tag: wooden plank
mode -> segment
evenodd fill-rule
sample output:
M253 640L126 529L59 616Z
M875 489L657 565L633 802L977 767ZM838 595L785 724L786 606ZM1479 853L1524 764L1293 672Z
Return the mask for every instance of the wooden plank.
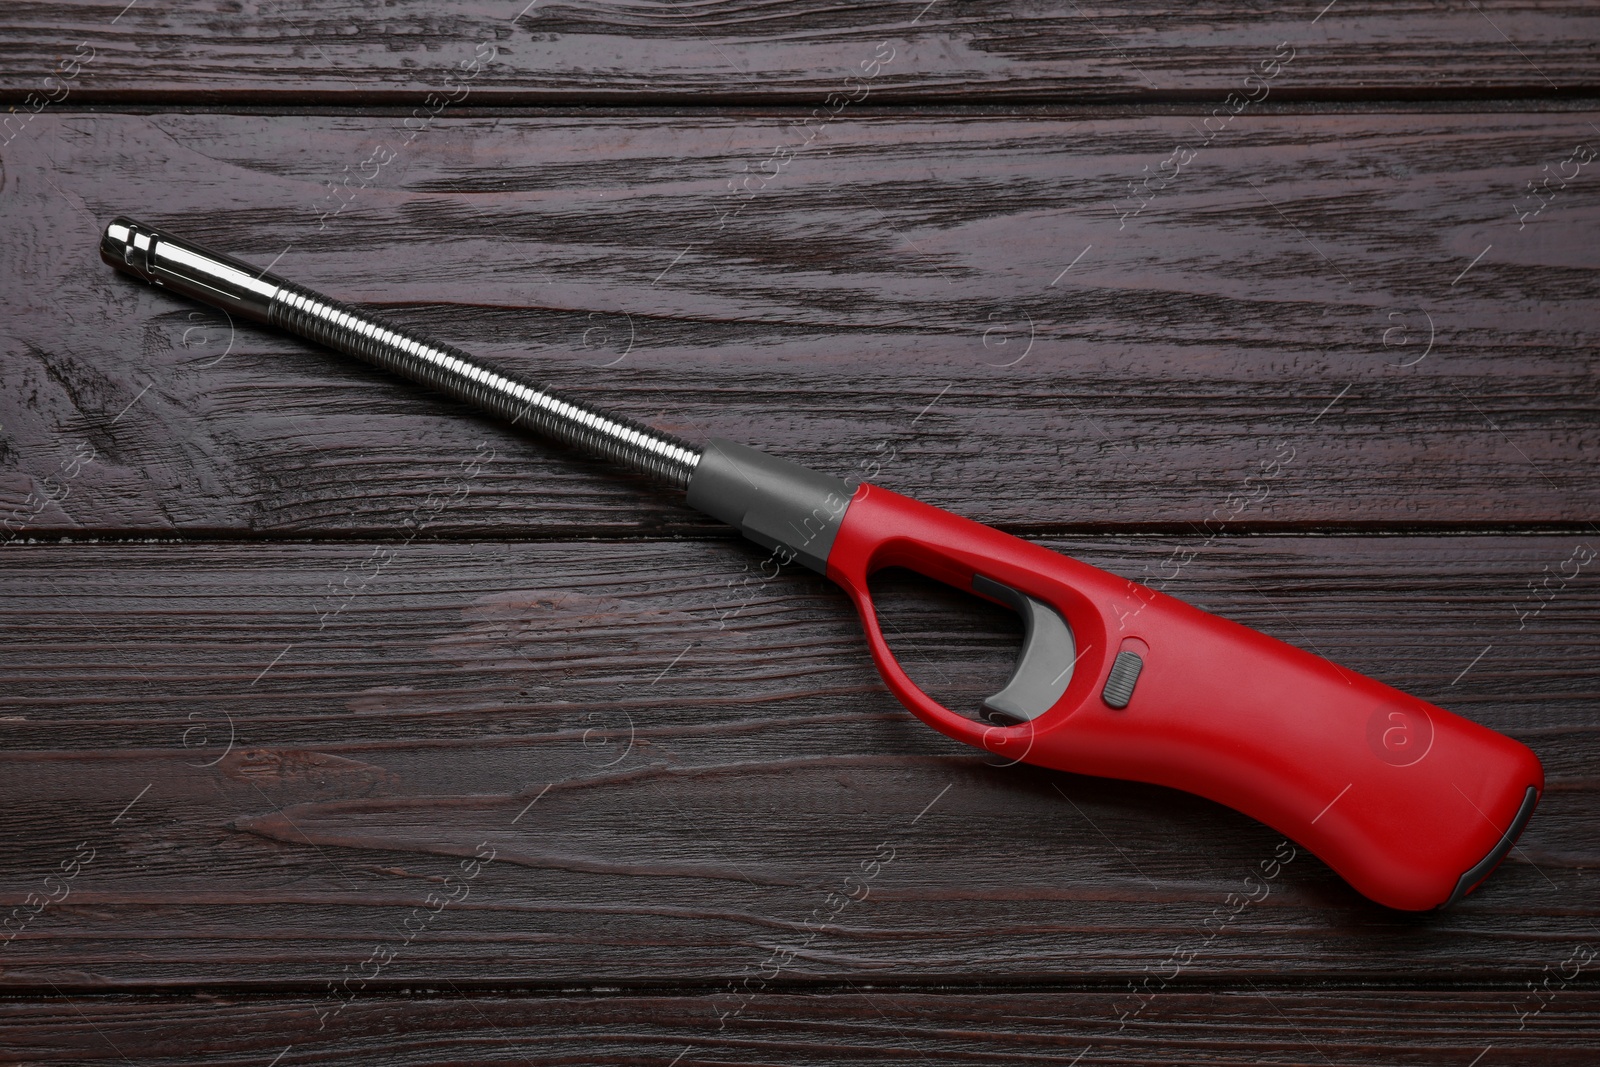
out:
M1242 115L1195 155L1199 116L1000 118L972 113L836 121L771 184L728 195L786 136L788 117L440 119L411 141L400 118L72 113L44 113L5 152L9 239L0 250L0 511L9 532L399 537L405 529L469 536L630 535L711 529L672 500L523 439L409 386L114 275L94 251L102 223L131 212L417 326L697 440L713 433L762 445L826 471L870 473L897 489L1017 531L1471 524L1584 521L1600 504L1600 487L1576 458L1600 448L1593 324L1600 319L1594 246L1600 187L1576 146L1600 148L1595 114ZM1580 173L1532 213L1541 167ZM1177 179L1129 187L1187 160Z
M30 1063L264 1064L442 1062L545 1064L589 1062L676 1064L683 1067L730 1063L849 1065L912 1062L938 1064L1026 1062L1120 1064L1398 1063L1452 1067L1536 1062L1557 1067L1592 1063L1592 1036L1600 1022L1600 997L1582 985L1546 993L1546 1010L1522 1020L1519 990L1295 990L1266 986L1223 992L1191 991L1167 993L1149 1017L1118 1031L1115 994L1099 991L999 991L984 996L863 987L830 994L756 996L723 1026L713 997L659 995L565 996L424 995L357 999L322 1030L307 998L222 996L60 998L0 1000L0 1048Z
M1271 9L1223 3L1086 5L997 0L775 6L748 0L692 5L585 4L423 0L279 0L241 5L165 5L59 1L8 3L0 14L0 88L14 103L34 91L47 100L65 91L85 101L314 103L359 101L423 105L428 94L475 103L631 103L643 101L791 101L817 107L830 94L896 101L1011 101L1223 97L1285 43L1296 49L1292 77L1274 90L1286 96L1364 97L1549 94L1592 91L1598 81L1593 42L1600 30L1593 7L1574 0L1545 0L1440 10L1399 3L1312 2Z
M1271 831L1210 803L1136 784L995 766L911 720L876 680L845 599L812 575L759 578L754 555L730 543L414 544L390 560L391 545L13 545L1 552L0 789L10 846L0 864L6 914L34 891L56 897L5 946L0 984L39 991L298 983L318 990L385 950L373 989L458 984L737 982L785 953L784 980L833 982L1100 981L1125 991L1187 952L1186 980L1364 980L1449 972L1456 981L1530 981L1592 934L1599 795L1594 755L1597 588L1590 572L1548 590L1538 615L1518 613L1527 585L1573 557L1571 537L1220 538L1184 568L1168 590L1442 704L1530 743L1545 761L1550 789L1519 848L1481 892L1444 914L1405 916L1364 902L1310 855L1296 854L1258 903L1207 926L1280 845ZM932 693L963 707L1003 681L1017 636L949 594L924 601L899 586L886 590L899 653ZM1180 541L1134 538L1052 542L1092 562L1132 576L1163 566Z

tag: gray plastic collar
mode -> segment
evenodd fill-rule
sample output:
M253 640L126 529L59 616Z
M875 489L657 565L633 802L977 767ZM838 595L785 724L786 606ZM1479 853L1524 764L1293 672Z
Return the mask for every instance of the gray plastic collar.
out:
M727 440L709 440L688 486L687 501L695 509L731 524L756 543L781 553L784 562L794 560L819 573L826 574L827 558L853 492L844 481Z

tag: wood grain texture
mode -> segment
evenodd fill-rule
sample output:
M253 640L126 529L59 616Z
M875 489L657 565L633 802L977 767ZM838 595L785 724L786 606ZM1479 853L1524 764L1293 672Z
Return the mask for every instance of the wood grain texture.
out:
M761 995L723 1026L702 996L421 996L359 999L324 1030L304 997L118 997L0 1001L0 1051L27 1063L197 1063L259 1067L281 1055L280 1067L327 1063L378 1065L444 1063L553 1065L597 1061L696 1067L727 1063L818 1065L1052 1063L1185 1065L1330 1064L1462 1066L1478 1055L1483 1066L1532 1063L1574 1067L1592 1063L1592 1035L1600 1020L1600 1000L1588 987L1565 989L1523 1027L1515 991L1438 990L1286 991L1269 986L1232 992L1191 991L1166 994L1149 1017L1117 1031L1114 994L1104 992L999 990L985 996L896 990L866 984L835 994Z
M1600 585L1573 561L1600 543L1597 184L1600 11L1576 0L1097 5L981 0L848 4L217 0L28 0L0 5L0 929L0 1062L149 1064L720 1063L1589 1064L1600 1032L1596 994ZM1520 846L1478 894L1439 915L1377 909L1302 852L1238 906L1285 844L1241 815L1166 789L990 764L911 720L876 679L846 600L817 576L762 573L759 555L666 496L343 360L116 278L94 254L100 227L120 212L165 225L683 435L742 438L826 471L857 473L1148 582L1521 738L1544 759L1550 787ZM879 587L895 649L919 684L952 706L972 706L1006 677L1020 634L1009 612L888 574Z
M1085 119L952 114L838 119L768 183L731 195L790 134L789 117L439 119L411 140L400 118L43 113L6 149L0 275L0 510L13 532L392 537L423 508L429 533L498 537L699 533L712 528L669 499L462 413L461 408L292 339L239 324L114 274L95 254L100 226L117 213L133 213L337 295L375 306L467 348L698 440L713 434L751 442L829 472L859 472L931 502L1022 533L1215 522L1244 527L1581 523L1595 513L1600 491L1582 458L1600 448L1594 325L1600 318L1594 243L1600 182L1574 146L1600 147L1595 115L1241 115L1202 148L1197 115ZM1580 171L1535 214L1525 185L1566 161ZM496 455L462 492L460 472L481 441ZM1128 186L1176 158L1189 161L1166 185Z
M906 0L833 5L725 0L709 3L527 3L523 0L386 0L245 0L176 6L101 0L72 3L30 1L0 7L0 90L16 101L30 91L59 92L47 79L83 43L93 57L67 85L83 101L420 103L429 94L470 89L472 102L571 104L575 99L614 104L653 100L819 102L865 72L873 96L885 102L1217 98L1234 89L1262 57L1287 40L1305 55L1285 93L1292 96L1515 95L1591 91L1600 81L1593 47L1600 25L1592 6L1573 0L1544 0L1449 7L1355 0L1327 3L1059 4L1027 0ZM487 59L481 74L463 83L461 63ZM881 43L891 61L864 69Z
M1280 841L1271 831L1225 809L1169 790L1023 768L1000 769L913 721L878 683L844 597L815 577L791 574L742 586L754 555L731 543L414 544L376 570L367 545L12 545L1 554L0 802L7 814L3 905L16 908L82 846L93 852L65 890L0 951L0 985L35 991L195 986L324 989L386 946L393 956L369 987L699 983L709 993L758 973L780 952L784 981L926 983L1102 981L1124 990L1192 949L1183 982L1425 978L1522 983L1593 937L1597 816L1596 587L1592 574L1570 584L1521 630L1513 601L1574 545L1560 537L1227 538L1202 551L1168 590L1449 707L1531 744L1545 762L1550 790L1518 849L1480 893L1439 915L1401 915L1367 903L1304 852L1285 866L1266 898L1211 928ZM898 653L931 692L967 705L1002 682L1016 637L982 615L962 628L963 597L921 597L895 584L886 590ZM1174 541L1099 538L1051 544L1133 577L1169 558ZM464 883L460 872L486 844L495 856Z

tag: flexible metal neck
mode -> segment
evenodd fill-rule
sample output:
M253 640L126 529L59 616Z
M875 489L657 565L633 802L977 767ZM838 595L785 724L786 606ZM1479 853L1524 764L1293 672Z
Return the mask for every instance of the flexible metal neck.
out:
M457 349L229 257L124 217L110 223L101 242L102 259L121 270L233 314L267 323L431 387L491 414L675 487L685 490L700 460L701 451L679 439L494 368Z

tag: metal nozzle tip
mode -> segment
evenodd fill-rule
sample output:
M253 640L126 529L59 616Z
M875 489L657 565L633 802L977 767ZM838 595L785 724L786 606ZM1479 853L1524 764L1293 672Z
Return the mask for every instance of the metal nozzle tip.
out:
M265 322L270 304L282 284L281 280L248 264L210 250L121 215L107 225L100 244L102 258L108 264L139 279L220 308L231 314L239 314Z
M148 256L153 243L152 235L149 229L126 217L120 215L106 227L100 246L102 260L117 268L133 274L147 281L152 281Z

